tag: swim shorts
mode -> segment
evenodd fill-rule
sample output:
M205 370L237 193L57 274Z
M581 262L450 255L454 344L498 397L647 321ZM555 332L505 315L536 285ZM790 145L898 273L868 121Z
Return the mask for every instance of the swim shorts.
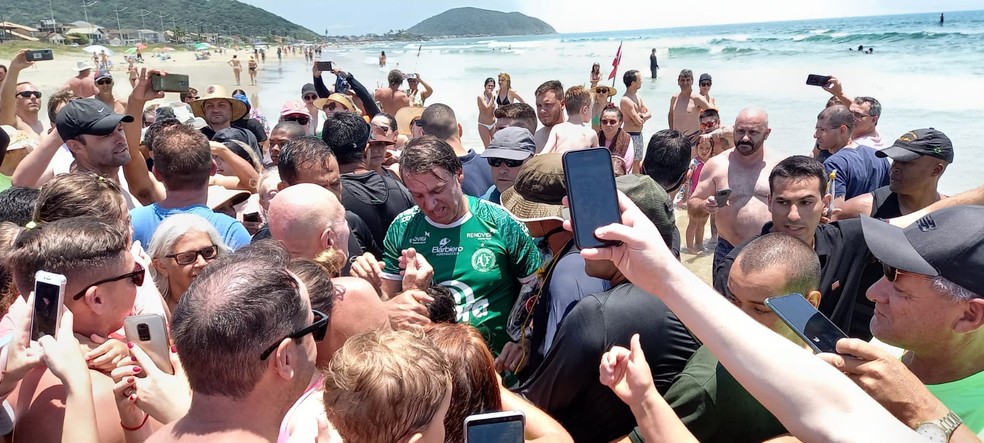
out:
M633 147L634 161L641 161L643 157L643 137L641 132L628 132L632 141Z

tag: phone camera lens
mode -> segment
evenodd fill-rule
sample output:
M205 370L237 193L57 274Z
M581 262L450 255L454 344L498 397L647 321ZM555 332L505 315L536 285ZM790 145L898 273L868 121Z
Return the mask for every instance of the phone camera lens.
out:
M151 340L150 331L148 325L145 323L139 323L137 327L138 336L140 341L147 341Z

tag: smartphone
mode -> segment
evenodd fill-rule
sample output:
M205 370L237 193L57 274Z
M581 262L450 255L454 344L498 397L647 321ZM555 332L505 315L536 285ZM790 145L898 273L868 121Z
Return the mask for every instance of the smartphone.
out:
M169 343L164 319L160 314L131 315L124 320L124 331L128 341L138 346L149 355L157 367L168 374L173 374L173 369L170 362L169 353Z
M257 211L253 213L247 213L243 215L243 222L252 222L257 223L261 222L260 215Z
M333 62L331 61L319 61L317 62L316 63L316 68L320 71L325 72L329 72L333 71Z
M188 92L189 88L189 76L180 74L169 74L165 75L153 75L151 78L151 86L153 91L170 92Z
M26 57L27 61L31 62L38 61L46 61L53 60L53 51L50 49L44 49L42 50L31 50L26 52Z
M622 221L617 199L616 185L610 151L602 147L564 152L562 157L575 243L579 249L610 246L617 243L599 240L593 233L597 228Z
M786 324L816 352L836 353L836 342L843 338L847 338L846 334L821 313L800 294L790 294L782 296L766 298L764 303L775 312L779 317Z
M815 86L824 86L828 84L832 76L826 76L813 74L809 74L806 80L806 85Z
M54 336L59 326L64 307L63 301L67 278L63 275L42 271L36 271L35 282L34 310L31 331L31 340L36 341L42 337L48 335Z
M727 189L721 189L716 192L715 197L718 207L723 207L727 205L730 195L732 191L726 188Z
M465 419L464 424L465 443L524 443L525 415L520 411L505 411L491 413L470 415Z

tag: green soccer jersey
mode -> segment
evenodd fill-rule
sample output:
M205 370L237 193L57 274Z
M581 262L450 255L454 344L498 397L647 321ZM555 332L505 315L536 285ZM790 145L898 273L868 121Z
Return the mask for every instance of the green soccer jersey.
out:
M518 295L521 284L532 279L540 264L539 254L525 226L511 217L502 207L467 195L469 214L448 226L429 221L416 205L400 214L389 227L384 242L384 278L395 280L401 279L398 261L403 250L411 247L424 256L433 268L435 282L450 289L455 298L458 322L472 324L482 332L494 353L498 353L509 339L505 329L509 312Z

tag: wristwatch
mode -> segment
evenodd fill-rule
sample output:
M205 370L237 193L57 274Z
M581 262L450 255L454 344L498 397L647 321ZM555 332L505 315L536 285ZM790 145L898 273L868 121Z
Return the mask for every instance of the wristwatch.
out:
M943 418L932 421L927 421L919 423L915 429L918 434L926 438L926 441L943 443L948 442L954 430L962 424L962 419L950 410Z

